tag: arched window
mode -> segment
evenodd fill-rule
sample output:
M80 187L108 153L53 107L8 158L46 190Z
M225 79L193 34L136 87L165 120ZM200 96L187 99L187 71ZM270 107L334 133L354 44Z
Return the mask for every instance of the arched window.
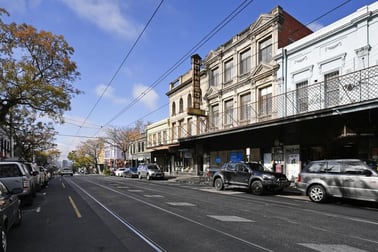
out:
M183 100L184 99L180 98L179 105L179 113L183 113L183 106L184 108Z
M192 108L192 98L191 94L188 94L187 100L188 108Z
M176 115L176 106L174 101L172 104L172 116Z

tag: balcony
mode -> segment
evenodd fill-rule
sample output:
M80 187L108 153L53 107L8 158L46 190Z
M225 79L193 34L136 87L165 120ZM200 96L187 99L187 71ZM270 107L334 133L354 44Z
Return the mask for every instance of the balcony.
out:
M232 124L222 125L220 122L217 128L210 123L203 134L227 130L231 128L251 126L255 124L270 123L278 121L290 117L297 117L316 112L320 113L332 110L341 109L350 106L362 107L366 103L378 101L378 65L334 78L325 82L317 82L300 89L298 89L271 97L262 104L255 102L248 105L249 110L247 119L240 120L235 115L240 113L240 107L234 108L237 112L233 114ZM224 118L224 114L219 113L217 118L209 118L209 122L214 121L219 121ZM265 109L261 110L262 106Z

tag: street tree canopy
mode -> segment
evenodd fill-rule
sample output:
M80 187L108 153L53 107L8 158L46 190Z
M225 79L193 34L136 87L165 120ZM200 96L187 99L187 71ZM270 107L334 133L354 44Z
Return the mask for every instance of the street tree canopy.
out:
M75 50L65 41L63 35L55 35L46 31L39 31L30 25L13 23L5 24L1 18L4 14L9 15L4 9L0 9L0 126L7 122L14 109L19 108L27 109L32 113L36 113L40 116L46 116L57 122L63 122L63 112L71 110L71 98L82 93L71 84L79 78L80 74L77 70L76 63L70 59Z

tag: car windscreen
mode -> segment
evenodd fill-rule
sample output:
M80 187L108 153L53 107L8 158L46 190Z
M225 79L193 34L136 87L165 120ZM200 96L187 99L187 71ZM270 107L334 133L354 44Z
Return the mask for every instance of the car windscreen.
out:
M159 170L159 168L157 166L153 165L147 167L149 168L147 169L152 170Z

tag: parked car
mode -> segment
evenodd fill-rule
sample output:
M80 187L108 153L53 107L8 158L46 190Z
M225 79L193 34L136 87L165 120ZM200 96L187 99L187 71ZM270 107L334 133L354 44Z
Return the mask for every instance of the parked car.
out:
M313 161L303 168L296 183L296 187L306 195L308 195L311 201L316 202L325 202L330 197L337 197L378 202L378 173L361 160L357 159L334 159L332 160L323 160Z
M123 173L122 176L124 177L137 178L138 176L138 172L137 167L128 167L130 168L126 168Z
M119 177L123 176L123 172L124 172L126 168L124 167L120 168L117 168L114 173L115 173L115 176L119 176Z
M22 192L22 188L15 188L11 191L9 191L5 184L0 181L0 224L1 244L0 251L7 251L7 235L9 230L13 227L20 225L22 220L22 213L20 207L20 201L16 194Z
M11 191L17 188L23 189L17 194L21 200L23 204L30 205L33 203L34 198L36 194L34 187L34 177L35 173L30 174L28 170L25 166L23 162L9 161L0 161L0 181L4 183L9 190Z
M30 175L31 173L32 177L32 187L34 192L38 192L40 191L42 187L40 183L40 176L38 167L34 163L22 161L27 169Z
M137 169L138 177L140 179L142 179L144 176L147 180L154 179L164 179L164 173L157 164L140 164Z
M40 183L42 187L46 187L48 184L49 179L47 171L43 166L39 166L40 182Z
M285 175L281 173L277 173L265 170L264 166L257 162L227 162L222 166L220 170L216 172L213 176L213 186L218 190L223 190L227 186L235 186L248 188L250 192L256 195L262 195L265 190L274 191L281 191L290 185L290 182Z

